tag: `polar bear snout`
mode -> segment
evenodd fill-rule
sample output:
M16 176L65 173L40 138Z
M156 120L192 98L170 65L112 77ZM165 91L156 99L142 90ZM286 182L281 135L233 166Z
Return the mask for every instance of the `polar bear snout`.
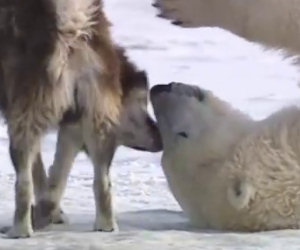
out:
M150 96L154 112L163 141L164 149L169 147L174 147L174 145L181 145L181 143L190 138L197 138L202 131L202 127L207 123L202 122L203 111L208 104L205 105L204 101L207 91L203 90L196 86L175 82L167 84L162 84L151 87Z
M182 127L183 123L185 128L185 125L193 123L194 120L193 117L199 117L199 109L205 96L205 91L196 86L175 82L167 84L160 84L153 87L150 92L150 96L154 111L156 117L158 122L158 126L167 126L169 130L173 128L173 129L177 131L177 126Z

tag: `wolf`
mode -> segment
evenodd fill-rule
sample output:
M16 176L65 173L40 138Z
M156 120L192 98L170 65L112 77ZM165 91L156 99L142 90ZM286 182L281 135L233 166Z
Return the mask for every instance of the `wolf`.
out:
M80 121L82 115L80 110L71 110L67 113L61 123L59 131L54 162L50 168L48 186L34 208L33 223L37 229L44 227L50 223L63 223L66 219L60 208L60 202L66 185L67 179L75 157L79 152L83 150L93 159L101 161L105 159L110 162L118 145L123 145L135 149L144 151L155 152L161 151L162 147L161 138L156 124L147 112L149 86L146 72L137 69L135 65L130 61L121 47L116 47L121 64L120 76L123 95L122 98L122 107L120 117L120 123L116 129L116 133L112 134L108 144L103 147L101 145L101 150L95 145L86 145L83 139L82 130L82 121ZM105 215L105 220L96 215L94 230L107 231L112 231L118 228L114 218L113 213L110 190L100 195L96 192L103 192L103 187L95 174L94 185L94 189L96 202L96 206L100 205L102 210ZM110 163L104 169L95 169L95 171L102 171L101 175L104 175L105 181L109 183L107 188L110 189L111 183L109 176L109 171ZM36 176L40 178L41 174Z
M109 189L109 183L103 171L110 162L109 157L100 160L95 151L100 152L104 147L111 147L111 135L115 133L119 121L122 102L122 89L120 81L120 62L109 31L110 25L103 11L102 1L98 0L29 0L25 1L0 1L0 109L7 123L9 139L9 151L16 174L15 191L15 208L13 225L7 233L9 238L21 238L28 237L32 234L31 209L31 203L33 199L33 170L40 165L40 140L50 127L55 126L62 120L67 110L77 108L82 110L82 125L84 141L87 148L98 149L90 152L95 166L95 177L99 180L96 195L101 198ZM104 212L101 205L97 203L97 213L100 218L105 218Z

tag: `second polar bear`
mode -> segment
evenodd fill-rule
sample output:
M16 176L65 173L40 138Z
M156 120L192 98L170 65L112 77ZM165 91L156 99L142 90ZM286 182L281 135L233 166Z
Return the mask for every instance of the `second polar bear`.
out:
M279 49L285 49L290 56L299 55L300 51L300 7L299 0L155 0L154 6L159 8L161 12L160 16L167 18L172 19L174 24L184 27L220 27L248 40L260 43L268 47Z

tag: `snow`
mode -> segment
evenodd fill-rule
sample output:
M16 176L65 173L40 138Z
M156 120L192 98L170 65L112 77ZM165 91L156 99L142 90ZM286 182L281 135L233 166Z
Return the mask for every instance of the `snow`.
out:
M152 249L156 247L163 249L244 249L281 249L286 246L291 250L300 248L300 231L290 230L256 233L238 233L207 231L198 231L189 224L170 192L160 166L161 153L142 153L120 146L114 159L112 171L114 202L119 224L119 233L95 233L91 231L94 218L94 205L92 189L93 172L90 163L84 154L79 155L72 170L63 202L63 208L70 220L68 225L51 227L35 234L32 238L23 240L9 240L0 234L0 249L87 249L91 250L102 249ZM298 84L299 72L290 59L284 59L283 52L268 51L257 45L253 44L217 28L183 29L173 26L167 21L156 17L157 12L151 5L151 0L105 0L105 9L113 25L112 29L114 38L117 42L126 47L129 56L143 69L147 70L152 85L174 81L180 81L197 85L210 90L256 119L261 119L283 106L299 103L300 90ZM2 165L0 172L0 226L11 224L14 207L14 173L8 153L8 141L5 124L0 125L0 158ZM43 143L43 158L48 167L52 162L56 138L54 133L49 133ZM152 112L151 105L148 110Z

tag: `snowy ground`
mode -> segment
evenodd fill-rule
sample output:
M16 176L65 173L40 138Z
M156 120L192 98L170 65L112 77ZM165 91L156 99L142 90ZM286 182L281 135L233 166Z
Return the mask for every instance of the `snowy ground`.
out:
M151 249L158 247L165 250L170 249L281 249L285 247L289 249L300 249L300 232L291 230L250 234L241 234L197 231L190 226L168 189L160 165L160 154L142 153L122 147L118 151L113 164L113 176L115 204L120 228L120 232L111 234L91 232L94 215L94 209L92 189L92 169L88 160L83 154L79 156L70 176L66 193L63 202L63 207L71 220L68 226L55 226L43 232L36 233L31 239L21 240L9 240L0 235L0 249L87 249L91 250L102 249ZM222 30L205 28L201 29L184 30L170 25L169 22L155 17L156 11L151 5L151 0L105 0L107 13L113 24L113 32L115 40L126 47L131 58L149 73L151 85L173 81L181 81L195 84L213 91L218 95L255 118L260 119L283 106L300 103L300 90L298 86L299 75L296 68L291 66L290 61L284 61L279 53L263 51L259 46L249 43ZM0 226L10 224L14 208L14 194L13 190L14 176L7 150L8 144L5 125L0 127L0 157L2 164L0 175ZM47 165L51 164L55 143L55 135L51 134L46 137L43 147L43 157Z

